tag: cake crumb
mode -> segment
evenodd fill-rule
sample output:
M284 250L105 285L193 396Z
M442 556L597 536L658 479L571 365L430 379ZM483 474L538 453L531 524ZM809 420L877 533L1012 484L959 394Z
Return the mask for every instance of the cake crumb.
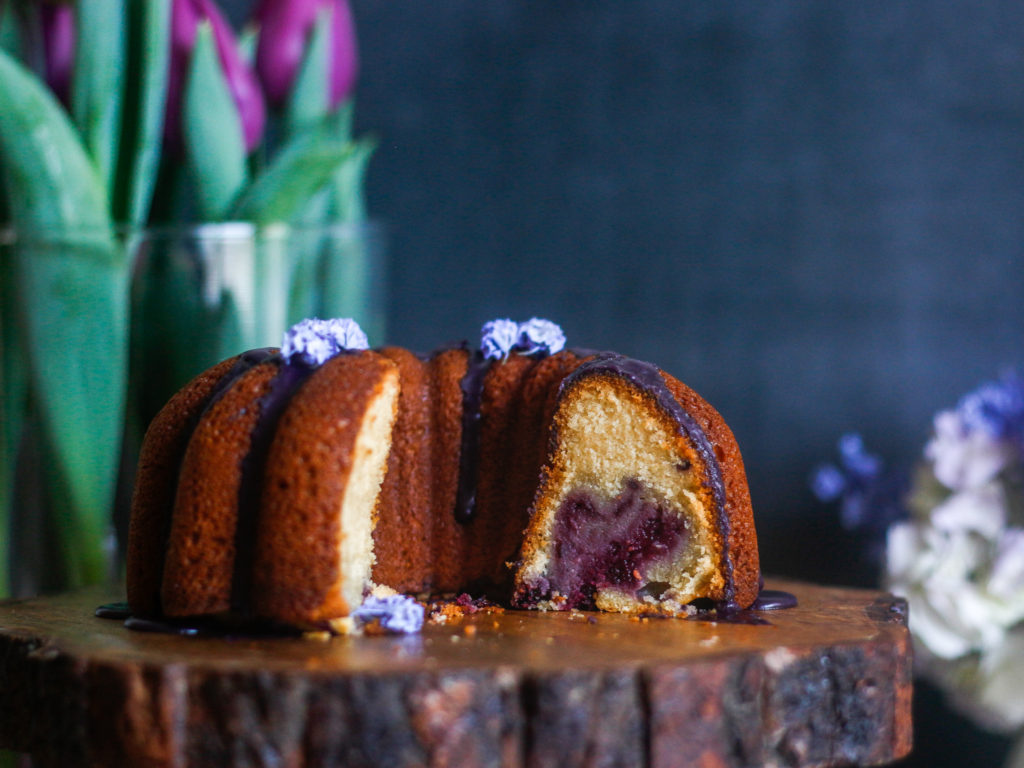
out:
M338 635L349 635L360 634L360 630L359 626L352 617L344 617L333 619L328 622L331 632Z
M463 629L463 633L467 636L471 637L477 635L477 627L473 624L469 624Z

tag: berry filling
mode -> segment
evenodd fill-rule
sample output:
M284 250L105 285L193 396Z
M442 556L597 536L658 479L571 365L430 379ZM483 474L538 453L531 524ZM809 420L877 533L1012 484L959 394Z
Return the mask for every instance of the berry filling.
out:
M641 599L647 596L657 599L668 587L667 583L647 580L646 576L652 565L669 561L677 556L687 537L686 525L683 519L661 502L644 496L642 484L636 478L624 482L623 490L614 498L606 500L585 489L576 489L566 496L556 513L549 576L549 594L559 593L566 599L561 608L593 608L596 591L614 587Z

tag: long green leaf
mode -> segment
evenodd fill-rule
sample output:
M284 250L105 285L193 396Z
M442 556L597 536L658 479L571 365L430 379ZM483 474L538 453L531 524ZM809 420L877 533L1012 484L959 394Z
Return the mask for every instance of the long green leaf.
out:
M92 229L109 227L107 197L93 164L63 109L39 80L10 56L0 52L0 143L10 216L21 227L41 231L57 229Z
M292 133L321 121L329 112L329 86L331 47L330 48L332 9L329 5L325 5L324 9L320 12L314 27L300 68L290 93L285 113L285 124L287 132Z
M18 300L18 326L28 361L30 398L43 426L54 490L61 495L59 533L74 583L100 580L104 575L104 539L109 523L118 463L125 388L128 261L112 235L105 190L88 155L63 109L40 81L11 58L0 51L0 153L11 216L19 228L19 240L13 249L14 287Z
M71 586L102 581L106 574L105 539L110 528L122 435L127 363L127 316L128 272L123 261L112 257L119 251L114 243L75 237L67 242L23 243L17 246L17 265L22 324L27 333L32 404L40 412L52 461L49 466L59 540Z
M128 6L128 36L127 71L133 75L125 81L125 100L123 114L120 162L116 180L113 217L115 221L138 225L144 223L149 215L161 154L170 48L170 0L148 0L144 2L130 2Z
M332 213L337 220L346 222L361 221L366 218L364 191L364 183L367 166L377 144L376 140L371 138L362 138L353 143L353 152L346 162L340 167L333 178L331 187L333 200Z
M126 26L124 0L90 0L77 4L75 13L76 25L75 63L71 101L73 116L108 192L112 192L117 165L126 59Z
M0 0L0 50L4 50L15 56L19 55L21 48L20 32L13 2Z
M17 332L17 322L15 313L16 299L13 262L9 247L0 239L0 597L10 596L10 571L9 550L11 538L11 506L16 457L24 420L27 388L26 381L26 362L21 337Z
M352 145L325 140L320 131L310 131L289 142L245 190L232 211L236 218L262 224L292 221L316 193L325 187L353 152Z
M210 22L204 22L199 25L185 94L183 119L185 140L189 161L193 166L201 217L208 221L222 220L241 189L245 186L248 176L243 130L240 117L221 68Z

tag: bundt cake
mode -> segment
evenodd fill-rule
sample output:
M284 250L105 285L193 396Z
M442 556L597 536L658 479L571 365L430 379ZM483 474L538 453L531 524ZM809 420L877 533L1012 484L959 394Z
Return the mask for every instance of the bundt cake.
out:
M482 592L522 607L680 613L699 599L726 609L746 608L758 597L759 571L756 540L742 460L730 430L716 411L688 387L651 365L613 354L566 349L560 329L546 320L518 324L504 319L486 324L479 350L464 344L421 357L398 347L369 351L365 337L352 321L305 321L289 331L281 348L250 351L201 373L170 400L149 426L141 451L128 540L127 585L130 610L139 616L259 618L302 627L330 627L354 612L375 583L406 593Z

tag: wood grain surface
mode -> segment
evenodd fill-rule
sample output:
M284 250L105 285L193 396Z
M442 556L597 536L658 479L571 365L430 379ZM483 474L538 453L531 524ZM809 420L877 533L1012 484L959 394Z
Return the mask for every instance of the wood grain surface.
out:
M195 638L128 631L121 622L94 618L93 609L113 596L95 590L0 604L0 745L33 754L39 766L462 766L698 766L702 767L880 765L906 755L911 745L911 657L904 602L886 594L771 580L767 586L796 593L800 606L764 614L769 626L671 619L638 620L611 614L518 612L480 613L426 627L421 635L340 637L323 640L288 638Z

